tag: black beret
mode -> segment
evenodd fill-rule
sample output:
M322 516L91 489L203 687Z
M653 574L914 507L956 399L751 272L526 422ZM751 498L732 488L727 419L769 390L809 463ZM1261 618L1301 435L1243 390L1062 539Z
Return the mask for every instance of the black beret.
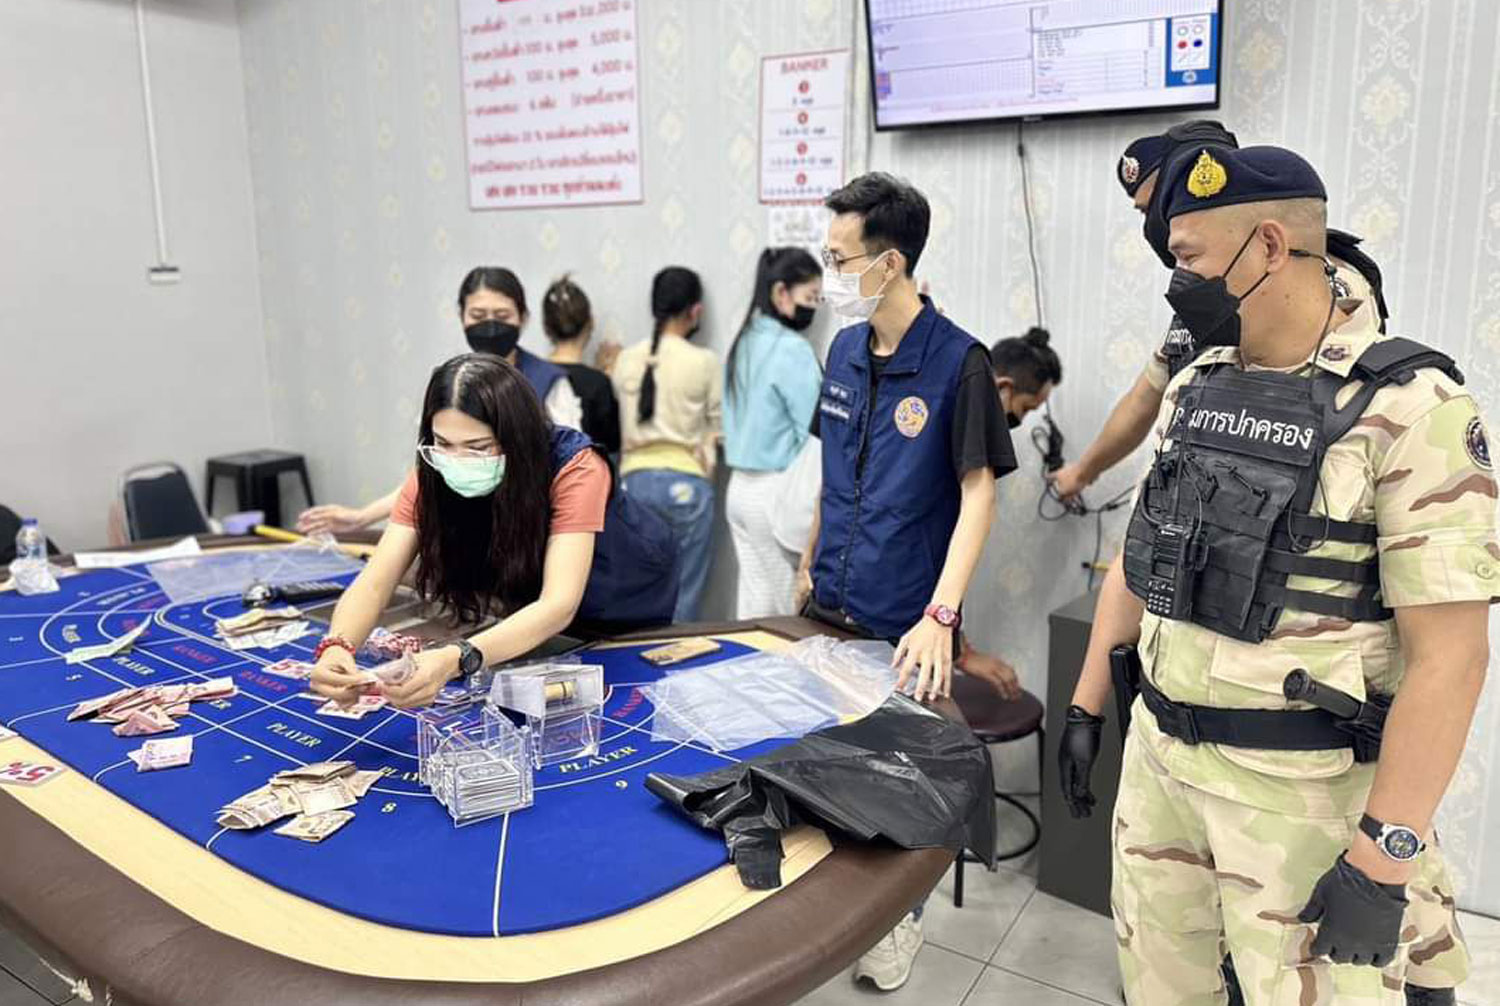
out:
M1128 145L1116 166L1117 178L1127 194L1133 198L1142 184L1183 146L1190 144L1215 144L1237 146L1236 136L1217 121L1204 119L1178 123L1162 133L1138 138Z
M1311 198L1327 201L1326 189L1314 168L1298 154L1284 148L1265 146L1242 148L1209 145L1183 151L1171 160L1158 184L1164 217L1168 220L1182 214L1243 203Z

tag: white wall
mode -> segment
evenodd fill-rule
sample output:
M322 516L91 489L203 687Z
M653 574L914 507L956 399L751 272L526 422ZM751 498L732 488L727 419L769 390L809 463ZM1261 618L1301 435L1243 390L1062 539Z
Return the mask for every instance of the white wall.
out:
M0 364L5 409L0 428L0 503L41 519L47 532L65 549L102 545L117 475L132 463L174 459L200 484L205 457L267 444L271 432L238 33L232 0L150 0L147 11L166 215L174 261L183 271L177 287L149 287L145 272L155 259L155 243L133 4L127 0L5 0L0 38Z

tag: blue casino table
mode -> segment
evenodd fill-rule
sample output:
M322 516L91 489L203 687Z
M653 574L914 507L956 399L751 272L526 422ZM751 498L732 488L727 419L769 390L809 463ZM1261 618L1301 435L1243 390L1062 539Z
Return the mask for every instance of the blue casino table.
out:
M417 778L416 719L408 712L385 708L358 721L320 716L303 683L265 673L265 666L283 658L310 660L315 635L272 649L233 651L214 636L214 620L245 611L235 595L174 605L142 566L66 575L54 595L0 594L0 723L19 736L0 741L0 760L62 765L68 770L39 786L0 788L0 911L54 963L119 1003L204 1006L213 1003L787 1003L827 979L870 945L942 875L947 854L831 844L821 832L804 828L786 836L781 890L749 892L738 881L719 836L696 827L645 790L652 770L681 775L716 769L785 742L720 754L693 744L652 741L650 703L639 688L662 673L639 655L663 639L708 635L722 646L697 664L779 646L818 630L800 619L682 628L584 644L579 656L603 667L608 688L599 753L539 771L533 808L459 829ZM260 830L231 832L215 824L216 809L281 770L336 758L382 773L345 827L318 845ZM105 725L65 719L75 704L129 685L192 682L230 676L239 690L231 698L194 703L178 731L195 735L190 766L142 773L125 757L142 739L117 737ZM144 622L146 629L128 653L68 665L62 654L121 635ZM438 639L450 632L407 600L386 613L385 624Z

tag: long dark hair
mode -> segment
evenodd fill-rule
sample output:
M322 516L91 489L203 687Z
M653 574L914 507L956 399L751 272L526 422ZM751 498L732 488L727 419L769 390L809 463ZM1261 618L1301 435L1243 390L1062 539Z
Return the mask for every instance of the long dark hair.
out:
M767 247L759 257L752 299L728 354L726 394L732 398L737 392L737 356L741 341L758 312L774 319L779 317L772 299L772 291L778 282L789 288L819 278L822 273L819 263L803 248L790 246L781 248Z
M549 285L543 300L543 325L545 334L553 343L578 338L592 321L591 304L586 294L567 274Z
M651 305L654 322L650 356L654 358L657 354L664 325L668 320L680 316L702 301L703 297L702 283L697 273L684 267L672 266L663 269L654 276L651 295ZM655 363L648 362L641 383L638 404L638 422L647 423L654 416L656 400Z
M433 371L424 398L419 438L421 445L433 444L433 416L451 407L487 425L495 434L505 458L505 476L494 494L470 499L451 491L437 471L417 457L419 562L415 585L424 600L438 600L457 622L477 621L490 613L509 613L539 597L550 514L550 429L534 391L518 370L501 358L485 354L464 354L450 359Z
M468 297L479 290L489 290L502 295L512 300L523 319L528 316L526 297L523 285L514 272L504 267L482 267L473 268L464 278L459 289L457 304L460 316L463 315Z

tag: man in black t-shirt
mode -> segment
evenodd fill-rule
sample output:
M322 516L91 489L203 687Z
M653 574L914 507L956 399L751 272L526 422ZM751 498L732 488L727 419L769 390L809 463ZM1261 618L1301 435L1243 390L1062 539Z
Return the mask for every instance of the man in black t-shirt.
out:
M1023 336L1000 340L990 349L995 393L989 396L992 403L997 401L1009 429L1016 429L1030 412L1043 406L1054 388L1062 379L1061 363L1056 353L1048 344L1051 337L1045 329L1033 327ZM1003 659L975 649L965 637L955 666L962 672L988 682L1006 701L1020 697L1021 689L1015 669ZM983 414L960 412L955 421L955 440L959 437L958 428L966 426L971 430L990 421L990 409ZM973 438L973 432L965 432L964 437ZM1010 465L1016 465L1012 452Z

